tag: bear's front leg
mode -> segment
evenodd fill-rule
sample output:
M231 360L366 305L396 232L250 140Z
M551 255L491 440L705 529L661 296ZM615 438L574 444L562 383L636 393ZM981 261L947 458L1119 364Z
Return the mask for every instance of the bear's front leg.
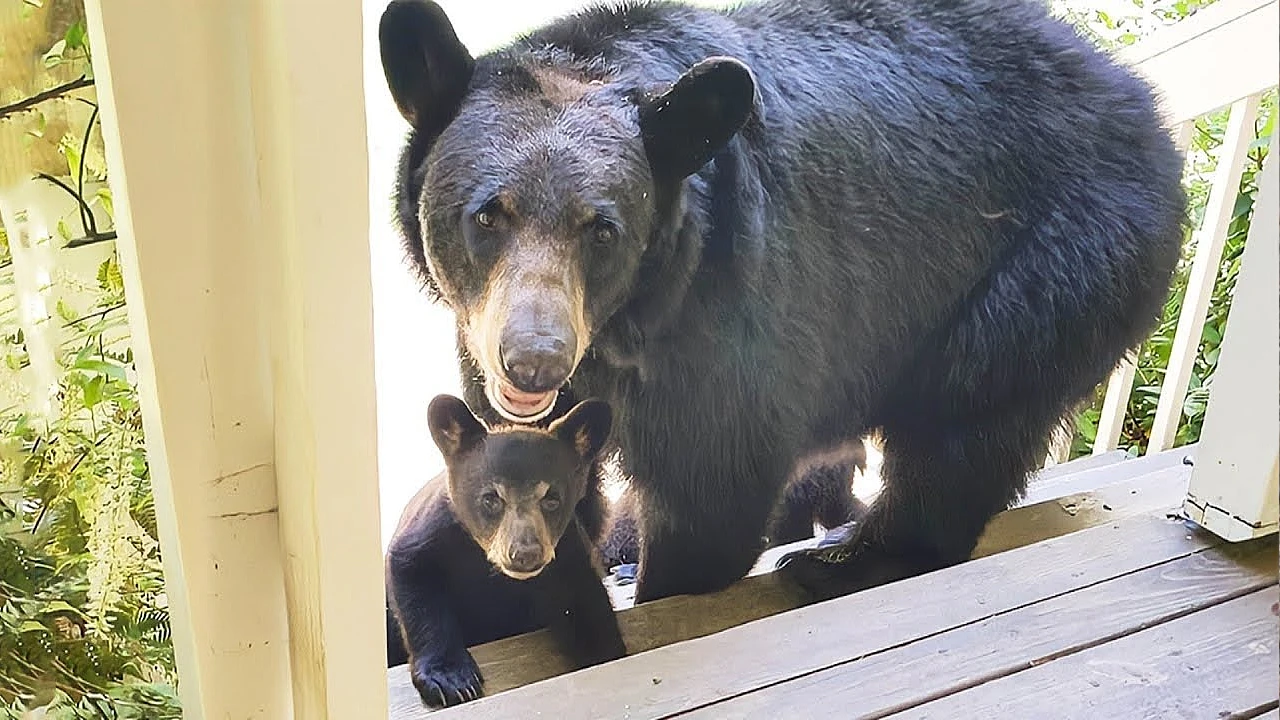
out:
M446 580L412 559L398 558L394 551L388 555L388 594L392 610L400 626L408 654L411 679L424 703L434 708L458 704L482 696L483 675L467 649L459 621L452 611L443 590Z
M701 594L721 590L744 577L765 547L768 521L786 475L787 464L767 455L751 456L744 447L739 454L671 448L663 454L662 462L654 464L652 472L636 473L634 481L639 490L641 553L635 600L637 604L679 594ZM650 478L661 478L660 482L644 482Z

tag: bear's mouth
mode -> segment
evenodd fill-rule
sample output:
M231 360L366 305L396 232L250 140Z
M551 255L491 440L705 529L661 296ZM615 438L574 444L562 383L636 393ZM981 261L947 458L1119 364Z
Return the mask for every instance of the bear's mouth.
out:
M532 579L537 576L545 569L545 565L533 571L518 571L499 565L499 570L505 575L513 579L521 581Z
M544 418L552 411L558 391L554 390L538 393L532 393L521 391L500 379L486 384L487 394L491 403L504 418L510 421L525 424L532 423Z

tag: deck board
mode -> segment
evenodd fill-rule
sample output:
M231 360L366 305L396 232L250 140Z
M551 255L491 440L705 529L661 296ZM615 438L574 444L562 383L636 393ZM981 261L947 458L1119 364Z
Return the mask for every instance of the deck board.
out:
M1042 720L1089 718L1229 718L1254 716L1254 712L1277 700L1277 646L1280 636L1276 613L1280 590L1276 585L1011 676L1002 678L889 717L895 720L952 720L956 718L1034 718Z
M1122 458L1116 459L1113 453L1081 459L1043 471L1031 479L1020 505L1030 505L1068 495L1099 490L1128 480L1136 476L1184 465L1188 459L1194 460L1196 445L1179 447L1141 458L1124 459L1126 455L1121 451L1116 451ZM1066 472L1052 473L1060 467L1067 468Z
M861 720L874 720L927 703L939 695L956 692L1030 667L1204 609L1275 584L1277 556L1276 544L1269 539L1244 546L1221 546L1176 559L912 643L681 715L682 720L730 720L744 718L806 718L819 716L821 707L852 708Z
M959 566L760 620L703 638L686 641L494 695L433 714L443 718L547 717L562 720L577 718L661 718L841 664L854 657L868 655L989 618L1084 587L1201 551L1221 541L1161 515L1136 517L969 562Z
M1092 492L1068 496L1010 510L993 519L973 555L979 558L1127 518L1178 506L1183 497L1191 468L1181 464L1139 476ZM706 595L676 597L620 611L617 619L631 655L679 642L708 635L802 606L805 602L798 592L767 571L780 551L773 551L763 556L750 577L721 592ZM490 696L571 671L545 630L472 648L472 653L486 677L486 691ZM432 715L421 703L409 681L407 669L401 666L388 669L391 717L404 720ZM1131 472L1139 473L1153 465L1147 459L1125 461Z

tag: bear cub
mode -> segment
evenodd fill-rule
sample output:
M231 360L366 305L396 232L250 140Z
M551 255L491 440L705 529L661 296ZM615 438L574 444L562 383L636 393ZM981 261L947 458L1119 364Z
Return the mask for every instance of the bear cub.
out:
M584 400L545 430L528 427L487 429L459 398L443 394L432 401L428 410L431 435L445 458L446 470L426 484L407 505L388 548L386 566L388 603L407 656L413 683L426 704L435 708L479 698L483 679L468 647L547 627L577 668L623 657L627 653L593 553L593 544L578 510L600 492L590 471L611 430L611 407L598 400Z

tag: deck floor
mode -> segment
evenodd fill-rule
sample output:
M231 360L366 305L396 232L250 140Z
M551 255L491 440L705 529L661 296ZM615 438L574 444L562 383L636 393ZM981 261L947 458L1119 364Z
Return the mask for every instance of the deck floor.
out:
M1168 513L1136 503L1136 511L1072 532L992 551L959 566L826 602L774 614L767 609L707 613L716 600L693 598L669 604L665 613L642 614L647 605L619 614L632 656L606 665L502 689L502 663L485 664L490 696L433 714L394 690L392 718L550 718L556 720L619 718L939 718L1276 718L1280 691L1280 593L1276 536L1231 546ZM1152 477L1174 488L1187 469L1146 464L1147 473L1111 487L1112 499L1100 503L1113 513L1143 488L1159 502ZM552 654L527 635L497 650L545 664ZM1009 535L1051 523L1031 506L1010 511ZM1050 500L1074 519L1082 513L1079 497ZM674 633L692 640L636 643L635 638ZM773 579L766 575L755 578L757 596ZM707 615L718 616L728 630L707 624Z

